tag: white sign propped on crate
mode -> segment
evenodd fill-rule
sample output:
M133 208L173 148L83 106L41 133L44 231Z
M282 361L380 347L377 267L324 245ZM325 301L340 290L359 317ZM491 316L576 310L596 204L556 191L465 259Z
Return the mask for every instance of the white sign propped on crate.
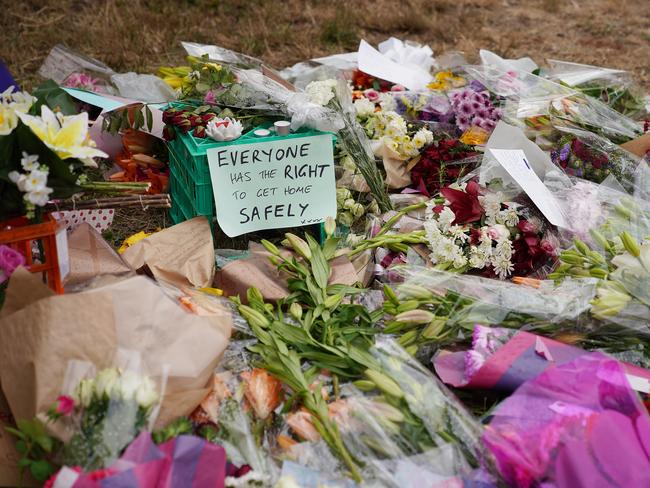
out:
M209 149L207 153L219 226L230 237L261 230L296 227L321 223L329 216L335 217L337 208L332 136L328 134L319 134L245 142Z

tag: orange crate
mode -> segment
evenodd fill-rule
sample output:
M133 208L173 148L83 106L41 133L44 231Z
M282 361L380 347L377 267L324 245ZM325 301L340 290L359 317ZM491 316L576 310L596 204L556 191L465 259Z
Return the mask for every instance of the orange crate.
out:
M62 283L57 250L56 235L60 229L60 225L50 214L46 214L44 223L33 224L25 217L0 222L0 244L4 244L16 250L25 256L27 269L33 273L43 273L49 286L57 293L62 294L64 290ZM33 253L34 243L39 241L41 242L44 255L40 257L39 261L35 262Z

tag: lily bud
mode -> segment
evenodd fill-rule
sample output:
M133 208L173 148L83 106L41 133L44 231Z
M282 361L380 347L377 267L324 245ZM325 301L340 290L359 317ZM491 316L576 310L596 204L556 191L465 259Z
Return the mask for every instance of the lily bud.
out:
M626 231L625 231L620 234L621 240L625 248L629 253L635 257L640 257L640 248L638 244L634 238Z
M586 255L590 250L588 246L582 241L579 239L574 239L574 244L576 248L581 254Z
M267 328L270 324L269 320L260 312L252 308L242 304L239 308L240 313L248 322L261 328Z
M327 236L330 237L333 235L336 229L336 222L334 218L330 216L328 216L325 221L324 226L324 230Z
M406 283L399 286L398 291L400 295L406 298L410 298L426 300L430 299L434 296L430 291L423 287L415 284Z
M294 319L299 321L301 319L302 313L302 308L298 303L294 302L295 303L292 303L289 309L290 314Z
M376 387L375 383L371 381L367 380L358 380L353 382L353 385L357 388L362 391L371 391L375 389Z
M601 268L593 268L589 270L589 274L593 277L600 279L606 279L608 275L608 272Z
M311 260L311 251L308 244L301 238L291 233L284 234L285 235L290 245L294 250L294 251L307 260Z
M255 287L250 287L247 291L247 298L249 303L258 302L264 302L264 298L259 290Z
M375 384L378 389L384 393L390 396L397 398L402 398L404 394L397 383L387 376L375 370L367 369L365 372L366 377Z
M431 322L422 332L422 336L427 339L433 339L437 338L442 331L446 323L446 319L436 319Z
M420 302L417 300L407 300L407 301L400 303L400 304L397 308L397 312L400 313L415 310L420 306Z
M279 249L272 243L265 239L261 239L261 243L267 251L273 255L279 255L280 253Z
M589 231L591 236L595 240L598 245L604 249L608 249L610 246L609 242L607 240L599 231L593 229Z
M423 324L428 323L435 320L436 316L431 312L424 310L412 310L410 311L402 312L395 317L395 321L411 324Z

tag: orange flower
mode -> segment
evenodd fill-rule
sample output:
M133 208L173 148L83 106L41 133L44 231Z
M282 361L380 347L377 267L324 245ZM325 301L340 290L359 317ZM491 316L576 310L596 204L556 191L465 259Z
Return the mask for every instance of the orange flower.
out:
M217 424L218 420L220 405L223 399L231 396L231 393L227 386L224 382L223 373L221 374L214 374L213 379L212 390L205 398L192 414L191 419L198 423L212 423Z
M308 441L316 441L320 439L320 435L315 428L311 421L312 415L305 409L303 408L288 415L286 421L292 431L302 439Z
M458 139L463 143L469 145L482 145L486 143L489 137L489 133L483 129L475 126L472 126L462 134L462 136Z
M289 437L281 434L277 436L277 442L280 448L284 451L288 451L294 446L298 444L296 441Z
M249 372L248 371L241 373L242 379L246 382L244 395L246 399L252 407L257 417L264 420L279 406L282 401L282 385L280 381L271 375L264 369L256 368Z

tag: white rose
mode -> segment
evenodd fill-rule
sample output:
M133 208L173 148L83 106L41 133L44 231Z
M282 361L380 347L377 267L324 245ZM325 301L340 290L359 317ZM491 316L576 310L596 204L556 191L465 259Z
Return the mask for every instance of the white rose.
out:
M158 395L154 383L150 378L146 377L142 379L142 383L139 389L136 394L136 400L139 405L144 408L148 408L156 403L158 399Z
M95 387L96 393L98 397L102 397L104 395L110 397L117 382L119 377L119 371L115 368L109 368L101 371L98 374L95 379Z
M94 385L94 381L91 379L83 379L77 386L74 391L73 398L76 404L80 404L84 407L88 407L92 401L95 388Z
M123 400L128 401L134 399L137 392L141 386L142 382L142 378L137 374L131 371L123 372L116 385L116 390L119 394Z

